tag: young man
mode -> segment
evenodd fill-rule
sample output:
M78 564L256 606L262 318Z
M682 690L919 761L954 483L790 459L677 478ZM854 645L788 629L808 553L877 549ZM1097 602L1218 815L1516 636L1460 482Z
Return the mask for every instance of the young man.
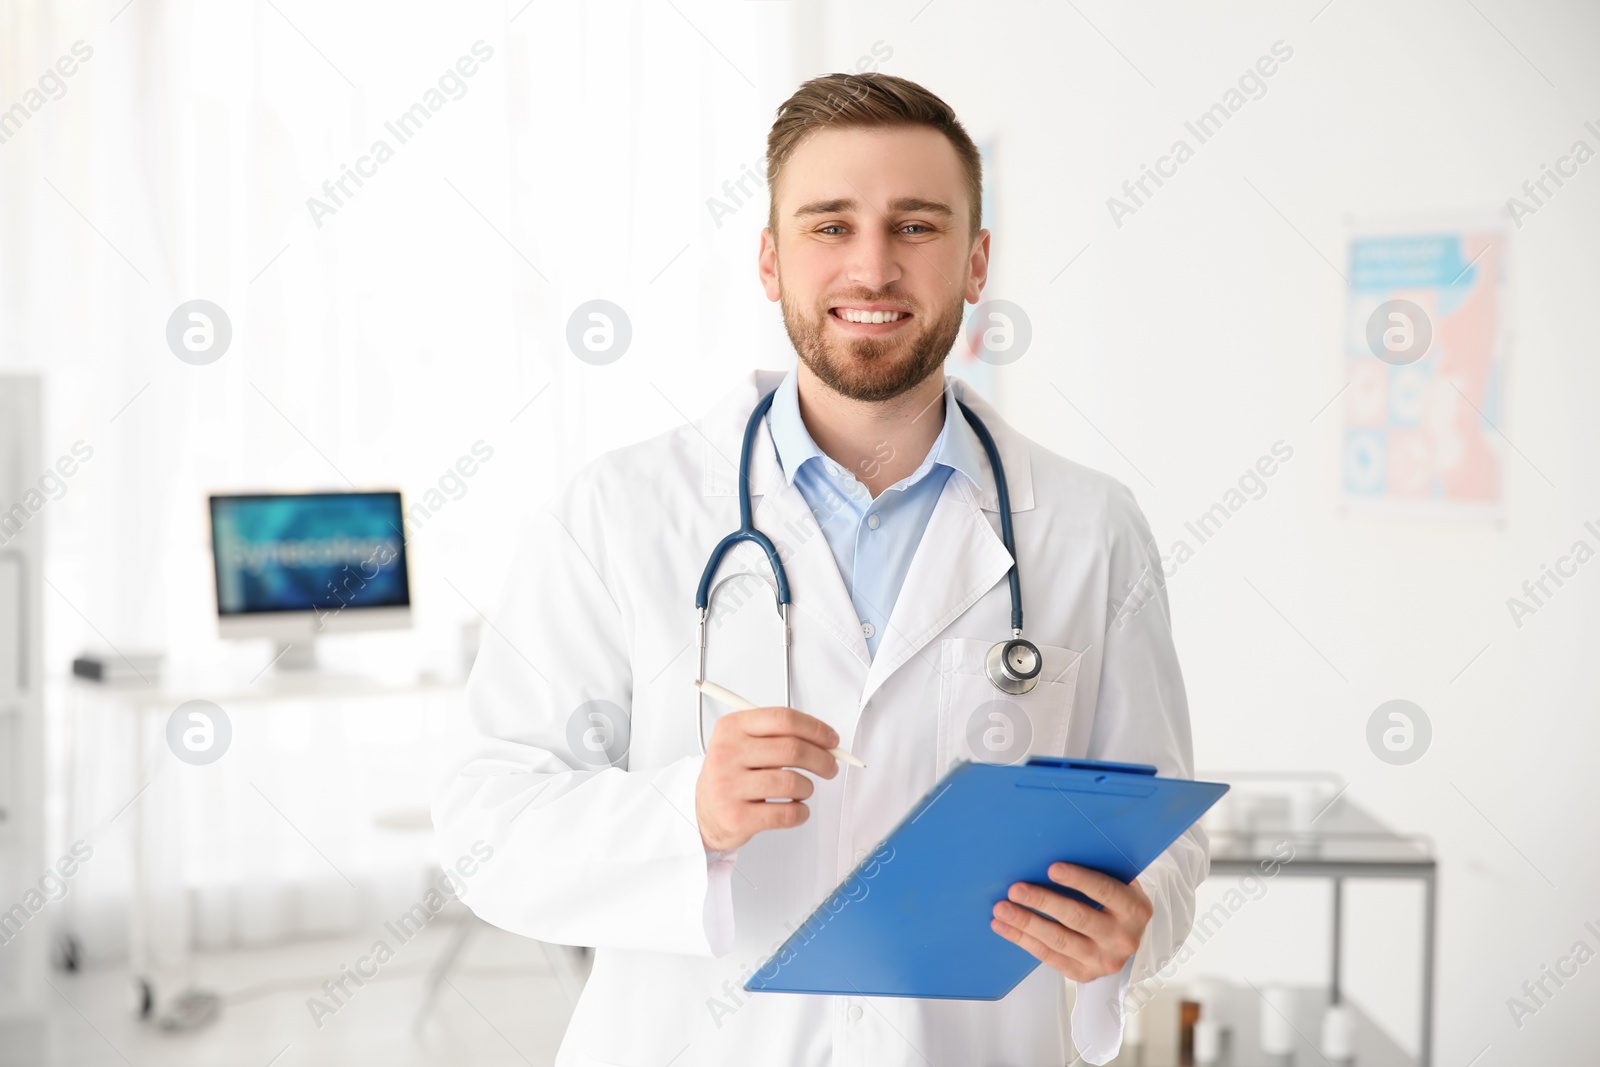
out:
M1130 885L1063 862L995 904L990 928L1044 963L997 1003L744 992L744 982L958 758L1014 763L1034 753L1153 763L1166 776L1192 777L1190 722L1147 522L1122 484L1050 453L1014 432L982 398L941 373L967 302L976 303L985 285L991 234L981 228L979 154L949 107L915 83L877 73L816 78L782 105L768 141L771 223L762 235L758 274L800 357L793 373L756 372L698 423L596 460L530 528L470 682L471 745L434 811L447 867L481 839L494 849L464 898L488 922L552 943L597 946L593 969L562 1045L557 1064L1051 1064L1107 1061L1120 1047L1125 987L1164 966L1187 936L1208 862L1204 833L1192 827ZM733 712L707 701L703 733L695 721L696 589L711 549L739 523L738 457L752 410L771 391L771 408L756 428L748 478L755 527L774 539L791 587L792 705ZM984 674L988 649L1011 635L1011 606L995 472L955 400L964 399L993 434L1007 479L1027 632L1043 661L1038 683L1026 693L1001 694ZM741 610L735 619L713 610L706 642L713 673L758 664L780 678L781 629ZM773 582L761 549L742 543L718 570L740 601L771 604ZM1119 612L1131 589L1155 586L1139 612ZM1104 906L1093 910L1060 892L1070 886ZM837 762L836 745L867 763L864 769Z

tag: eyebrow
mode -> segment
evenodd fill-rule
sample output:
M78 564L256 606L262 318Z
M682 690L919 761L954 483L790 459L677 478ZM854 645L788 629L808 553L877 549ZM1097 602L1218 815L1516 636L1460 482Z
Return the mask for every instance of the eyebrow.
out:
M798 219L819 215L836 214L857 211L859 206L853 198L836 198L816 201L803 205L795 211L794 217ZM925 212L949 218L954 216L953 209L941 202L915 197L903 197L890 202L889 209L895 212Z

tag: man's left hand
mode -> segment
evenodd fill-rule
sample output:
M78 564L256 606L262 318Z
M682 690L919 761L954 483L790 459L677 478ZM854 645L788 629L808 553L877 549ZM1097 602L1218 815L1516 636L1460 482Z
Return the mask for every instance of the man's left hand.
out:
M1078 891L1102 906L1102 911L1047 887L1020 881L1009 886L1008 900L995 903L991 928L1068 978L1082 983L1119 971L1138 948L1144 930L1153 914L1153 906L1137 880L1127 885L1106 874L1064 862L1054 863L1047 872L1052 881Z

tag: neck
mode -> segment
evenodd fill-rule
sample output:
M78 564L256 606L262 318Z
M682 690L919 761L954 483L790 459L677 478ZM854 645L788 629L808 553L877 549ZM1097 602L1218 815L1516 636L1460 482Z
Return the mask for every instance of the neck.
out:
M936 372L900 396L881 402L856 401L831 390L801 361L797 367L797 385L802 419L813 440L828 457L853 472L875 499L883 490L915 471L926 457L943 426L945 414L943 401L944 375Z

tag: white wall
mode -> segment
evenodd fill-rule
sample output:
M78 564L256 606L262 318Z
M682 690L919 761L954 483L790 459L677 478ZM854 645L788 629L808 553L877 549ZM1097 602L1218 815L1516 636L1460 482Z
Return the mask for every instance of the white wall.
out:
M1580 3L1380 3L1180 5L957 3L833 3L827 7L824 62L839 67L877 38L895 48L883 69L921 82L953 104L974 136L998 138L993 282L989 292L1027 308L1036 334L1029 354L997 374L1006 413L1048 447L1114 474L1135 490L1163 550L1277 439L1293 445L1295 458L1169 584L1201 769L1331 769L1350 781L1349 797L1400 830L1432 835L1442 862L1437 1062L1464 1064L1490 1045L1483 1063L1570 1062L1599 1035L1600 971L1588 966L1518 1031L1504 1002L1570 948L1599 914L1594 639L1600 632L1600 569L1588 567L1518 631L1504 603L1600 516L1594 305L1600 164L1592 162L1514 236L1510 262L1514 338L1503 430L1527 458L1506 450L1504 526L1352 516L1339 510L1339 405L1310 421L1340 388L1344 282L1322 257L1345 270L1347 218L1496 208L1571 145L1600 114L1593 50L1600 11ZM1222 936L1205 945L1186 972L1314 982L1326 975L1326 892L1280 881ZM1350 996L1414 1048L1418 893L1382 886L1351 891L1346 962ZM1104 204L1279 39L1294 49L1267 85L1120 229ZM1365 746L1365 722L1378 703L1400 696L1422 705L1436 730L1432 750L1410 767L1384 765ZM1246 583L1248 579L1303 633L1303 640ZM1051 388L1058 385L1115 449Z

